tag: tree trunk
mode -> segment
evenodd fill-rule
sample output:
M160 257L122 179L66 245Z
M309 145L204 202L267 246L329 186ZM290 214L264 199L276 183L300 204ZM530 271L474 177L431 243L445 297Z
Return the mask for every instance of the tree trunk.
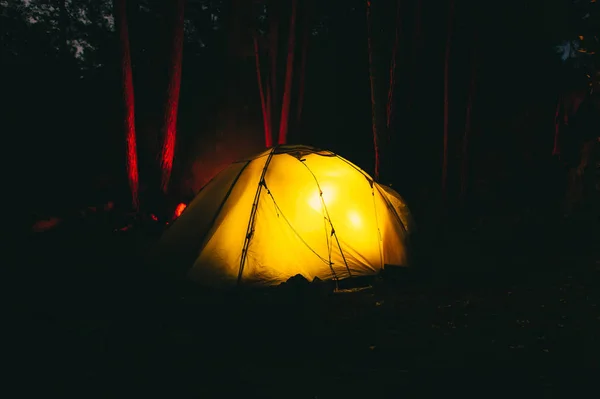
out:
M572 117L574 117L586 96L587 89L578 88L565 91L559 94L557 107L555 113L555 132L553 154L558 155L563 162L571 162L573 155L573 148L570 131L571 127L570 125Z
M258 83L260 84L259 90L263 92L261 95L261 105L264 113L266 110L265 131L265 143L267 148L270 148L273 144L273 133L274 129L273 118L275 114L274 108L274 104L272 92L272 87L270 82L267 78L266 89L263 87L262 80ZM260 64L258 64L257 67L257 79L261 80ZM256 61L259 63L259 56L257 51ZM266 91L266 99L264 92Z
M270 130L272 133L279 122L278 116L278 109L276 100L278 97L277 85L278 81L277 69L278 64L279 30L279 14L277 4L282 0L273 0L269 3L268 16L270 24L269 41L269 46L270 70L268 74L270 81L267 85L267 109L269 117Z
M401 26L401 17L400 10L401 0L397 0L396 16L395 21L395 35L390 65L390 79L388 93L388 100L386 110L386 126L389 132L392 120L393 108L393 99L396 80L395 78L397 62L396 62L399 45Z
M561 98L559 95L555 112L554 125L554 140L552 154L554 156L560 156L560 147L559 143L560 131L560 118L561 102Z
M300 124L303 106L305 90L305 86L306 66L307 60L308 46L310 38L311 19L312 5L310 1L309 2L305 9L304 28L303 32L301 60L299 82L297 112L296 118L298 126L298 128Z
M477 65L476 54L474 49L472 64L472 70L470 80L466 109L465 128L462 141L461 172L461 180L460 199L462 204L464 205L466 199L466 195L468 183L469 141L471 135L472 125L472 107L475 94Z
M167 193L172 171L173 162L175 151L177 122L177 118L181 79L184 26L184 10L185 0L175 0L172 38L171 61L169 69L169 80L167 92L167 99L165 105L163 125L163 140L160 160L160 164L162 172L161 184L161 188L164 193Z
M124 124L126 148L126 168L131 195L132 205L135 211L139 210L138 189L139 184L138 165L136 142L134 97L128 27L126 15L126 0L114 0L114 6L115 26L119 35L120 45L123 102L125 110Z
M443 151L442 174L442 197L445 203L447 196L448 154L448 145L449 123L449 72L450 54L452 31L452 26L454 10L454 0L450 0L450 7L448 17L448 26L444 65L444 109L443 132Z
M408 83L408 89L409 93L407 105L409 112L413 113L413 118L416 118L413 112L415 105L415 99L418 88L417 84L420 80L419 67L420 69L419 56L420 56L423 42L422 31L422 0L417 0L415 5L413 41L412 46L412 55L410 65L410 70L412 77Z
M415 47L413 48L414 52L413 56L413 62L418 66L418 61L416 57L423 43L422 20L422 0L417 0L415 11L415 29L414 33Z
M265 144L266 148L270 148L273 144L270 121L269 118L269 111L267 101L270 101L269 94L267 92L267 98L265 98L262 79L261 75L260 56L258 41L257 35L254 35L253 40L254 43L255 61L257 77L263 120L265 139Z
M373 139L375 160L374 171L374 179L379 182L380 168L380 131L378 109L379 105L378 103L376 86L377 82L377 78L376 67L374 57L373 28L372 30L372 0L367 0L366 14L367 16L367 40L368 50L369 72L370 86L371 102L372 124Z
M293 79L293 72L295 49L295 34L297 5L297 0L292 0L292 8L290 20L290 29L288 41L288 49L286 70L284 91L281 114L278 144L286 144L287 140L288 127L289 123L289 113L291 102L291 94Z

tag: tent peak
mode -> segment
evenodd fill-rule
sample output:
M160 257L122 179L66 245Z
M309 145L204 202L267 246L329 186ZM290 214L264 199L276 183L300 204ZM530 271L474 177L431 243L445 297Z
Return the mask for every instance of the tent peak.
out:
M333 152L306 145L292 144L286 144L284 145L278 145L273 148L273 154L289 154L297 158L300 158L306 155L311 154L316 154L324 156L337 156Z

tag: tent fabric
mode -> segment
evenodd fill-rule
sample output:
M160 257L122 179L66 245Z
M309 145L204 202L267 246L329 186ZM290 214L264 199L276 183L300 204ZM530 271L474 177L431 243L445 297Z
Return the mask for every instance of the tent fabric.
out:
M401 196L389 187L378 184L366 173L347 160L331 152L300 145L282 145L270 149L256 156L233 163L209 182L162 236L157 249L157 256L173 267L179 266L187 269L188 277L200 283L212 286L243 284L262 286L277 285L298 274L311 281L316 278L323 280L338 279L376 274L386 265L408 266L408 239L414 225L409 211Z

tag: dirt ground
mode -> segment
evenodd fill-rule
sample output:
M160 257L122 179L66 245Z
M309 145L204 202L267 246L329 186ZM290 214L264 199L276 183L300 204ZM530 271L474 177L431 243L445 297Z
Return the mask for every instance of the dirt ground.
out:
M146 244L144 237L83 229L37 235L30 242L27 267L20 271L17 282L26 281L11 296L17 307L14 323L9 323L11 363L20 396L28 397L28 393L55 393L61 397L177 397L218 398L243 397L272 398L427 397L441 394L480 397L573 397L598 395L600 389L596 381L600 367L600 264L595 237L577 235L562 224L550 229L518 229L510 239L504 231L494 239L456 238L441 245L423 244L420 271L389 271L383 276L355 283L365 289L336 293L326 284L290 283L276 289L249 293L206 293L194 288L148 278L135 253Z

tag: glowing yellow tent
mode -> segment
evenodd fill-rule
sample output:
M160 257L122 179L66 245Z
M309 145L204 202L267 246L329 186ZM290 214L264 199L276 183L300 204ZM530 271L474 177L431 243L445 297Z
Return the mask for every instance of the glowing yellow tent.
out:
M413 224L410 214L401 197L393 189L375 183L369 175L345 159L331 152L300 145L285 145L272 148L254 157L231 164L206 185L161 238L158 249L164 258L188 268L188 274L191 279L207 285L276 285L299 273L311 282L316 277L322 280L377 274L385 264L407 266L407 240Z

